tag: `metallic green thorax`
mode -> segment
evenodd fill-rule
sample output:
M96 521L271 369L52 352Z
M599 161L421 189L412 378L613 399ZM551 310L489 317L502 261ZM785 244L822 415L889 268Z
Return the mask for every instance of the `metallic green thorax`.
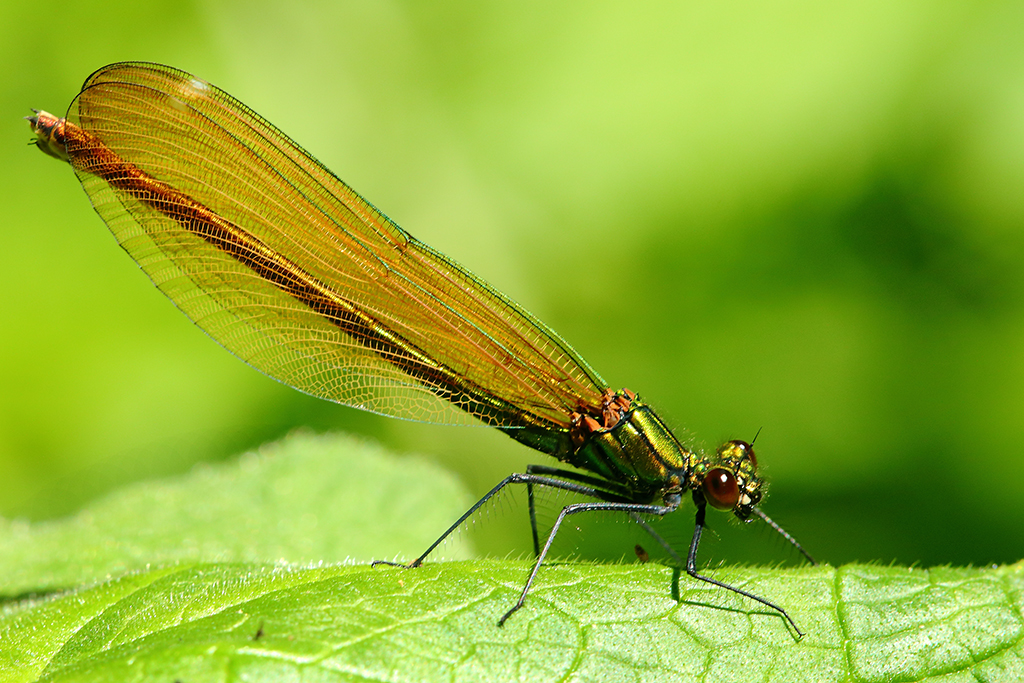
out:
M679 490L687 483L688 472L693 466L694 454L680 444L651 407L635 399L631 408L613 428L593 433L579 449L569 455L566 461L575 466L595 473L604 478L623 484L632 491L654 494L669 489Z
M763 484L757 473L749 446L740 442L726 442L712 455L693 451L682 445L651 407L631 394L629 408L612 427L592 429L577 446L567 432L538 429L505 429L506 433L528 446L549 454L568 464L595 474L628 490L631 499L638 501L662 500L667 504L678 503L680 495L685 490L700 492L709 473L729 472L735 479L737 486L737 500L733 511L740 518L746 520L763 495Z

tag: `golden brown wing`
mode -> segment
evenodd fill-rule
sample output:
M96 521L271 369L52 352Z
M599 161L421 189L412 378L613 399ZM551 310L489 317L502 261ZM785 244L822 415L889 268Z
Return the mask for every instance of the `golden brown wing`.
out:
M468 414L494 426L566 429L571 411L599 412L605 383L556 333L466 269L411 237L272 125L226 93L186 73L159 64L127 63L110 65L90 76L68 113L67 153L93 204L120 243L161 290L202 329L237 356L272 377L313 395L386 415L438 423L470 422Z

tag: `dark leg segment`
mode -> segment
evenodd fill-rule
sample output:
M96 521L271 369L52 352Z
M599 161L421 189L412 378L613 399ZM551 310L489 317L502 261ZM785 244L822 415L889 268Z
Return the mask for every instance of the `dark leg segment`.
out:
M473 514L508 485L525 483L530 486L535 485L560 489L603 500L619 501L618 495L589 486L548 476L516 473L508 476L493 488L471 507L453 524L423 553L409 564L380 560L372 561L371 566L385 565L409 568L419 567L426 557L435 549Z
M754 512L773 529L781 535L795 547L812 565L817 566L817 563L796 539L758 508L754 508Z
M601 490L615 494L624 501L629 499L627 490L617 484L576 472L542 465L531 465L527 465L527 474L546 475L591 486L597 490ZM536 515L535 496L532 482L527 482L528 505L534 551L535 558L540 554L539 536Z
M534 553L535 558L539 553L539 540L536 513L535 497L533 483L528 481L527 485L528 505L529 518L531 528ZM533 474L533 465L527 465L527 474Z
M697 508L694 532L687 557L685 568L687 573L692 577L699 580L734 592L764 605L779 613L789 622L800 638L804 635L795 622L783 608L768 600L738 588L703 575L699 574L696 568L696 558L698 548L705 522L706 502L702 494L698 491L694 491L693 498Z
M620 511L634 514L652 514L661 516L675 510L675 507L621 502L604 502L600 503L580 503L569 505L563 508L555 522L544 546L537 558L532 571L526 583L516 604L498 620L498 625L502 626L509 617L521 608L543 562L553 543L562 522L567 516L581 512L598 511Z

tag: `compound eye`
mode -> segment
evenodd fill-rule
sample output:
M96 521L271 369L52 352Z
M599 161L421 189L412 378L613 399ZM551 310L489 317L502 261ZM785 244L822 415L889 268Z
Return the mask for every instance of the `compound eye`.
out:
M739 498L739 488L734 474L728 470L721 468L715 468L708 472L703 483L703 489L705 497L709 504L716 509L729 510L735 507Z

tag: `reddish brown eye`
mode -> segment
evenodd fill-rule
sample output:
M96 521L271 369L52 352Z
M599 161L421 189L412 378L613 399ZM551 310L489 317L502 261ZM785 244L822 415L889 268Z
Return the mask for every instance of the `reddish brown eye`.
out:
M732 472L721 468L716 468L709 471L703 482L703 489L705 497L710 505L715 508L725 510L734 508L739 498L739 490L736 479Z

